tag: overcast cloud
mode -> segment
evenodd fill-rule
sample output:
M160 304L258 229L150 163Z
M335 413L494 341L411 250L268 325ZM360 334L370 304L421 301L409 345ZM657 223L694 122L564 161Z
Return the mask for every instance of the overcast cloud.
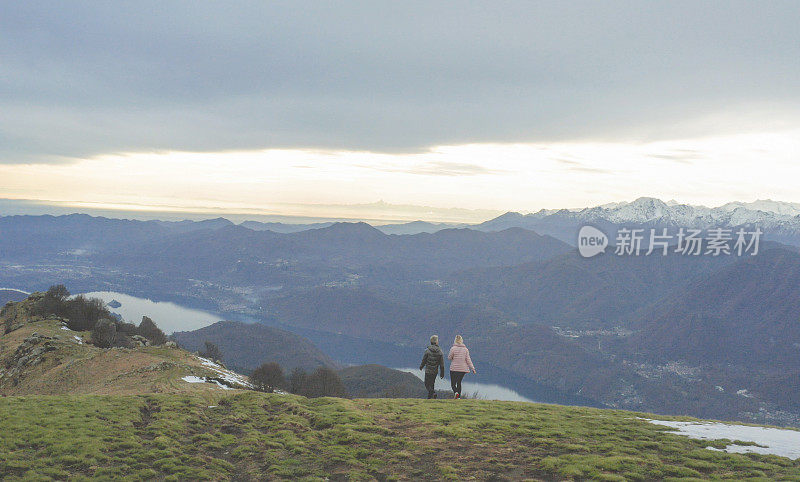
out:
M647 141L800 127L800 2L681 2L203 2L3 2L0 8L0 163L41 162L109 153L162 150L209 151L279 148L325 148L387 152L421 152L432 146L482 142L603 141Z

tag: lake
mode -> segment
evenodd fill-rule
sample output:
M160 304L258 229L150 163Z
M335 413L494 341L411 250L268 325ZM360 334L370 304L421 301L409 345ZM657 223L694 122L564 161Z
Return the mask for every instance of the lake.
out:
M473 374L469 373L464 378L462 382L462 394L471 398L476 391L479 399L513 401L534 402L513 390L496 384L478 382L473 380L479 379L480 374ZM445 372L445 379L436 378L436 389L450 390L450 384L449 373ZM416 368L395 368L398 370L410 373L424 381L424 372Z
M115 300L121 304L118 308L108 308L128 322L139 324L143 316L149 316L167 335L177 331L191 331L210 325L223 319L247 318L239 321L255 321L243 315L239 317L230 314L222 315L198 309L188 308L172 302L150 300L112 291L97 291L83 294L88 297L99 298L108 304ZM365 340L354 340L342 347L330 343L338 338L330 333L315 332L301 330L288 326L280 327L307 337L330 356L347 364L361 364L376 363L390 366L405 363L399 360L417 359L419 354L416 350L408 354L404 349L402 356L392 357L391 350L377 342L371 342L366 345L375 345L375 352L365 352ZM507 378L492 371L490 366L477 375L468 374L462 383L464 395L471 396L475 392L483 399L530 402L535 400L498 383ZM546 394L530 389L523 392L541 401L551 401ZM446 389L450 387L449 376L442 380L437 378L437 388ZM422 379L423 375L420 370L412 368L399 368L399 370L409 372ZM360 354L360 359L348 359L347 355Z
M114 299L122 305L117 308L108 308L111 312L120 315L124 320L138 325L141 321L143 316L148 316L168 335L176 331L191 331L207 326L223 319L222 316L205 311L187 308L171 302L161 302L132 296L121 293L108 291L97 291L83 294L87 297L100 299L108 304Z
M0 286L0 291L11 291L26 295L30 295L30 293L25 291L20 290L15 288L1 287Z

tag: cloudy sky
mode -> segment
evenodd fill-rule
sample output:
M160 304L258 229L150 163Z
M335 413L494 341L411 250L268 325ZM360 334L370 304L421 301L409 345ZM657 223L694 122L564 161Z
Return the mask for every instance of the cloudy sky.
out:
M696 2L660 2L161 2L3 2L0 6L0 198L37 199L79 203L268 210L283 204L334 205L376 202L476 209L534 211L541 208L576 207L650 196L708 205L767 198L800 202L800 2Z

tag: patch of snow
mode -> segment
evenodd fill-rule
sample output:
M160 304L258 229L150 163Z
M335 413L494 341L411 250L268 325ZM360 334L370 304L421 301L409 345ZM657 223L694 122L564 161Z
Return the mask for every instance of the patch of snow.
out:
M62 330L69 331L73 331L69 329L66 325L62 325L60 329Z
M209 359L197 356L202 365L212 370L217 377L229 383L244 386L249 388L253 388L253 386L246 377L226 369Z
M212 383L216 385L220 388L226 390L230 390L234 389L216 380L206 380L207 383Z
M182 381L183 380L189 383L205 383L205 380L199 377L198 377L190 375L182 377Z
M213 380L207 380L201 377L199 377L190 375L182 377L182 381L183 380L189 383L210 383L215 385L223 389L228 390L233 389L217 381Z
M213 382L220 388L226 390L232 390L234 389L226 385L216 381Z
M695 422L667 421L644 419L651 423L675 428L679 430L676 434L685 435L695 439L710 440L728 439L734 441L756 442L759 446L749 446L733 444L727 446L724 450L729 453L748 453L771 454L794 459L800 459L800 431L785 429L729 424L714 422Z
M721 386L717 385L716 387L715 385L716 390L718 390L720 392L724 392L724 388Z
M754 396L753 395L749 393L747 389L741 389L736 392L736 393L739 397L740 396L747 398L751 398Z
M208 367L222 369L221 365L220 365L209 359L202 357L198 356L197 359L201 360L201 364Z
M77 335L73 337L78 344L82 345L83 343L82 339L78 336Z

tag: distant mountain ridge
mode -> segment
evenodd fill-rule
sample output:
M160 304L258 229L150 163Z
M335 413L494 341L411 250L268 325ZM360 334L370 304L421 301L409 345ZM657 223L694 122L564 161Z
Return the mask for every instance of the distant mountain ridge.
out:
M411 235L387 235L366 223L336 223L331 226L292 233L277 233L270 231L255 231L234 225L214 230L202 230L154 237L119 249L113 244L107 249L91 256L98 265L121 267L132 272L160 272L197 279L212 279L224 282L282 286L310 286L327 283L345 284L368 275L378 281L410 276L434 279L456 271L475 266L502 266L546 259L572 250L567 244L547 236L517 228L494 232L484 232L468 229L448 229Z
M422 221L412 221L404 223L382 224L384 225L374 224L375 228L386 234L408 234L433 233L443 229L461 227L468 227L471 225L458 223L437 223ZM332 225L337 221L302 224L297 224L274 222L244 221L239 225L257 231L271 231L279 233L293 233L313 229L324 228Z
M514 212L506 213L496 218L474 226L475 229L491 231L519 227L550 235L571 244L575 243L578 229L584 224L595 224L613 231L622 225L662 227L679 227L703 229L713 227L733 228L747 226L757 226L764 231L767 239L800 246L800 204L763 200L747 203L730 203L714 208L669 202L649 197L642 197L628 203L619 203L576 210L563 209L557 210L543 210L525 215Z
M466 228L482 231L497 231L510 228L525 228L574 244L575 226L580 223L592 223L611 226L621 224L704 228L716 226L727 227L757 225L769 231L774 241L800 245L800 203L777 201L768 199L749 202L730 202L714 208L698 205L683 204L673 200L665 201L650 197L642 197L630 202L615 202L593 207L564 209L545 209L528 214L511 211L477 224L445 222L414 221L390 224L374 224L375 228L385 234L410 235L424 233L434 233L445 229ZM98 217L85 214L70 214L61 216L44 215L36 216L30 215L0 216L0 229L7 225L17 227L25 223L48 228L41 223L49 219L64 228L81 225L90 219L126 234L125 238L134 240L171 233L181 233L205 230L214 230L231 226L239 226L255 231L267 231L286 234L330 227L336 224L358 224L358 222L323 221L308 223L266 222L247 220L238 225L223 217L200 220L169 221L155 220L145 221L129 219ZM90 239L86 242L91 247Z

